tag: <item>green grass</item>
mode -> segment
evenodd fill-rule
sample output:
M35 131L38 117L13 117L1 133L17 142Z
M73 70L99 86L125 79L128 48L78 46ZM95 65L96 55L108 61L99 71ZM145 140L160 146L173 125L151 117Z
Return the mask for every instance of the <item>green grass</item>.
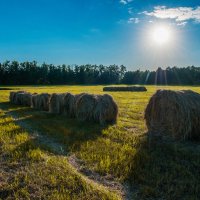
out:
M177 87L179 86L166 87L147 86L148 92L106 92L112 95L118 104L119 108L119 115L117 124L109 127L101 127L97 124L83 123L76 120L41 112L24 107L13 106L8 103L8 96L10 91L0 91L0 107L4 110L1 114L0 129L0 144L3 143L1 150L1 156L9 155L6 161L6 165L11 165L8 163L17 163L24 168L18 168L17 184L14 177L4 190L0 189L0 191L10 191L9 187L16 187L12 185L18 184L16 193L10 192L8 196L19 195L30 197L36 194L43 197L46 196L51 199L65 199L72 197L75 199L108 199L121 198L118 196L113 196L113 192L108 190L84 181L83 177L72 169L65 159L55 154L50 153L39 145L35 141L30 139L30 136L19 127L14 124L11 118L5 117L4 113L12 112L19 116L21 121L31 125L34 129L39 130L50 138L57 140L60 144L64 145L66 151L74 154L83 161L84 165L89 169L99 173L103 176L109 174L117 180L123 183L128 181L132 187L133 199L200 199L200 147L199 143L189 142L153 142L150 146L147 140L147 131L144 120L144 110L148 101L151 96L158 88L179 89L191 89L200 93L200 88L196 87ZM76 93L85 92L103 94L102 90L103 86L47 86L43 87L19 87L30 92L47 92L51 93L56 92L69 92ZM38 192L29 188L32 182L37 186ZM20 184L21 179L26 180L22 188Z

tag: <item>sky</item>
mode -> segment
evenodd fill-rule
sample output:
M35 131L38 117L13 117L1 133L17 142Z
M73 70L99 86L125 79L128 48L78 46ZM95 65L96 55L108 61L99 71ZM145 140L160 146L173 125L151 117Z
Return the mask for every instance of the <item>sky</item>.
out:
M166 1L162 0L0 0L0 62L7 60L16 60L20 62L36 60L38 63L67 64L101 64L108 65L113 64L124 65L130 70L140 69L142 70L147 69L152 70L158 67L165 67L172 66L185 67L191 65L200 66L200 4L199 0L170 0ZM166 42L163 33L156 32L157 35L151 36L158 29L164 26L164 32L170 35ZM159 44L160 40L164 43Z

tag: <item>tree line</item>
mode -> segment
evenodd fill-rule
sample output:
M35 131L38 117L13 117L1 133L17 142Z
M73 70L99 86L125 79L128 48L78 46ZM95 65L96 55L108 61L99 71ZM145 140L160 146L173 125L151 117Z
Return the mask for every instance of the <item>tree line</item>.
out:
M31 62L22 62L20 63L16 61L7 61L0 64L0 85L31 85L38 84L43 85L54 84L52 85L61 84L127 84L141 84L174 85L200 85L200 67L190 66L181 68L175 67L168 67L165 69L159 68L154 71L147 70L143 71L139 70L132 71L128 71L124 65L119 66L117 65L103 66L105 65L89 65L91 64L83 65L57 65L42 63L44 64L39 64L35 61Z

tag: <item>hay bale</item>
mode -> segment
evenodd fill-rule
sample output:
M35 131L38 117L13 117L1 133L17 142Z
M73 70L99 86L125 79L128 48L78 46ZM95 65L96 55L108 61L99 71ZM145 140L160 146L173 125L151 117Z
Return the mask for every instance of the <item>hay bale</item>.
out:
M75 115L75 95L74 95L70 93L66 93L63 98L63 114L69 117L74 117Z
M31 99L31 108L33 108L37 109L38 107L38 103L39 95L37 93L33 93L35 94L32 94Z
M89 94L83 94L76 97L77 98L75 110L76 112L76 117L78 120L85 121L90 121L94 120L93 115L95 107L97 103L97 99L96 99L95 95Z
M147 91L146 87L140 86L131 86L129 87L105 87L104 86L103 91L114 91L112 92L117 91L122 91L125 92L123 91L134 92L140 92Z
M41 93L43 94L39 94L37 108L40 110L45 111L49 111L49 104L50 94L46 93Z
M99 95L95 97L97 102L93 113L93 117L95 121L100 123L101 125L110 124L116 123L118 114L118 107L116 103L111 96L107 94L103 94L105 95Z
M40 94L34 93L31 98L31 107L34 108L38 110L47 111L49 110L49 102L50 94L46 93L42 93Z
M70 93L65 93L64 97L63 98L63 107L64 113L63 111L64 115L65 115L69 117L73 117L72 118L76 116L76 105L79 100L80 97L86 93L83 93L74 95Z
M18 91L16 92L10 92L9 101L14 104L20 104L20 101L18 97L17 96L18 93L25 93L25 91Z
M23 91L19 91L15 93L14 98L14 104L19 105L23 105L23 100L24 102L23 95L27 92Z
M14 97L16 92L10 92L9 99L10 103L13 103L14 101Z
M62 114L64 111L64 101L65 93L57 94L58 93L53 93L50 98L49 101L49 112L51 113L58 114Z
M22 96L22 105L27 106L31 106L31 100L32 94L30 93L23 93Z
M197 93L190 90L175 91L167 90L158 90L151 98L146 108L145 113L145 118L147 127L151 135L169 135L174 138L184 140L196 138L200 139L200 94Z

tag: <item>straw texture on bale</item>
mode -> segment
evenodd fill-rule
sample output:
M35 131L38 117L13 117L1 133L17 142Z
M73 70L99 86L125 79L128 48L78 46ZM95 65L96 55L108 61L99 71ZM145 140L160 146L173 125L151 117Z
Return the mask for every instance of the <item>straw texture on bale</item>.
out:
M31 100L32 94L30 93L23 93L22 98L23 98L22 103L22 105L27 106L31 106Z
M78 120L85 121L89 121L94 120L93 115L95 107L97 103L97 99L96 99L95 95L89 94L83 94L81 95L76 97L77 99L76 106L75 111L76 109L76 117Z
M174 138L183 140L194 139L200 139L200 94L197 93L190 90L175 91L169 90L158 90L151 98L146 108L145 112L145 116L146 124L150 134L160 135L164 135L166 134L171 136Z
M48 111L49 109L49 102L50 94L47 93L37 94L36 93L32 95L31 100L31 107L36 109L44 111Z
M38 103L39 95L35 93L35 95L34 93L31 97L31 108L39 109L38 108Z
M18 105L20 105L22 101L17 94L21 93L25 93L25 91L19 91L15 92L10 92L10 94L9 99L11 103Z
M123 91L138 92L147 91L146 87L140 86L133 86L129 87L105 87L104 86L103 91L117 91L115 92L119 91Z
M49 101L49 112L51 113L58 114L62 114L64 111L64 98L65 94L64 93L60 94L56 93L53 93L50 98Z
M116 123L118 114L118 107L116 103L111 96L107 94L103 94L105 95L100 95L96 96L97 102L97 103L94 110L93 116L95 121L99 122L102 125L104 125L108 123L112 123L110 124Z
M47 93L38 94L36 93L31 94L23 91L16 92L10 92L10 102L19 105L31 106L33 108L44 111L48 111L55 114L63 114L67 116L72 118L76 118L82 121L95 121L103 125L107 123L115 123L117 119L118 109L117 105L111 96L107 94L103 95L98 95L83 93L74 95L70 93L62 93L60 94L54 93L51 95Z
M49 109L49 102L50 94L46 93L43 93L38 95L39 96L38 99L38 103L37 108L40 110L44 111L48 111Z
M13 103L14 103L14 97L16 92L10 92L9 99L10 102Z
M75 115L75 95L74 95L70 93L66 93L63 98L63 114L69 117L74 117Z

